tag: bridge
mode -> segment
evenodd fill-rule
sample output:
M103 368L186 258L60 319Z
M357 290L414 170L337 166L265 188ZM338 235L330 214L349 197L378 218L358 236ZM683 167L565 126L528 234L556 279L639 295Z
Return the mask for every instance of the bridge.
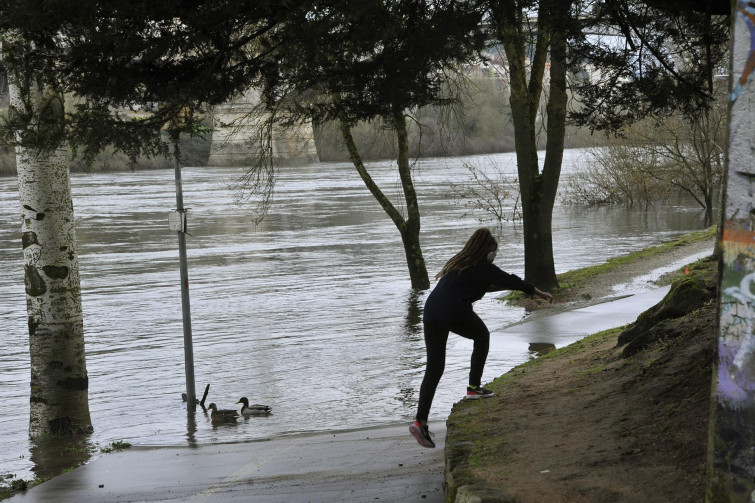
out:
M260 131L264 117L256 115L255 108L259 103L259 91L250 89L234 99L212 109L213 128L208 166L243 166L250 165L252 160L266 147ZM287 165L306 164L319 161L315 145L313 129L310 123L302 126L291 128L274 128L272 134L272 153L274 161L277 165Z

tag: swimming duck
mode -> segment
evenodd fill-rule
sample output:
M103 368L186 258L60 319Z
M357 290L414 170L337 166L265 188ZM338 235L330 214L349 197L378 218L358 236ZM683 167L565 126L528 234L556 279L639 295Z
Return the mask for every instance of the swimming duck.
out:
M235 422L239 415L236 410L226 409L217 409L216 403L211 403L208 407L211 411L211 420L214 422Z
M245 397L241 397L237 403L243 404L241 410L241 415L245 417L256 416L269 415L271 412L271 408L266 405L255 404L249 405L248 399Z

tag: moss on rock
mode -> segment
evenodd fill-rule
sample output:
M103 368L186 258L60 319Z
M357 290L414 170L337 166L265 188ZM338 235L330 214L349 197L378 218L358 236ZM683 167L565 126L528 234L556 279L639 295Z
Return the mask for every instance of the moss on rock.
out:
M663 326L664 321L678 318L700 308L715 298L717 285L716 280L703 272L697 272L700 268L693 268L691 273L674 281L669 291L661 302L644 312L618 336L617 347L626 346L622 353L622 357L631 356L668 333ZM703 260L712 261L715 259L709 258Z

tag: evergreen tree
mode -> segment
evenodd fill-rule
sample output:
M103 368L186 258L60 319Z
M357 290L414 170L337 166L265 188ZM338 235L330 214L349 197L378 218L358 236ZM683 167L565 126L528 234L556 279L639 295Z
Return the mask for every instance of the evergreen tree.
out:
M263 101L271 115L284 123L305 120L317 122L336 121L355 168L366 185L399 230L404 246L412 287L422 289L429 288L429 281L419 240L420 212L411 174L406 116L418 107L451 103L454 97L443 93L446 74L455 71L460 64L473 58L482 47L483 39L479 28L482 12L476 2L461 0L372 0L355 3L343 0L317 0L307 11L289 19L275 35L285 49L277 52L278 65L266 68L263 90ZM390 201L370 175L353 140L351 129L360 121L382 121L395 135L398 149L397 162L403 193L406 216Z
M608 0L592 4L585 14L585 30L595 33L607 33L615 35L607 38L585 37L569 48L576 62L593 68L591 77L575 81L573 85L580 102L569 118L577 125L588 125L592 129L610 133L617 133L624 127L645 117L662 116L680 113L692 121L702 120L715 100L715 75L727 73L731 5L723 0L700 0L689 2L670 0L641 1L637 0Z
M525 279L548 291L558 286L553 255L552 230L552 214L560 176L564 145L567 107L567 42L582 34L574 28L579 11L575 2L556 0L490 0L488 4L493 34L503 46L508 64L510 84L510 97L522 207L525 265ZM549 65L549 82L545 108L546 155L541 169L538 157L538 125L545 85L546 69Z
M3 62L9 81L11 108L5 131L16 147L19 178L31 360L30 435L91 432L88 402L81 299L72 202L66 161L68 144L90 159L109 144L133 156L167 154L160 130L170 121L176 131L197 132L194 111L204 105L220 103L253 85L273 49L264 38L297 5L294 1L241 0L182 2L171 0L157 2L125 1L3 0L0 4L0 31L3 35ZM76 104L66 111L63 97L73 96ZM131 108L135 114L120 114L113 111Z

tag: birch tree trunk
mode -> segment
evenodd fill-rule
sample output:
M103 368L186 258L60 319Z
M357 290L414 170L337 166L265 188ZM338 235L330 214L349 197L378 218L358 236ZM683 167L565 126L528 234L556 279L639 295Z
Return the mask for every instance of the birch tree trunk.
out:
M57 435L93 432L88 403L88 377L86 367L80 282L74 225L74 218L67 161L68 157L65 145L42 148L16 147L19 194L22 218L22 235L31 363L29 433L31 437L47 434ZM11 114L25 118L15 133L18 141L23 135L32 134L44 140L43 136L62 124L62 98L49 89L44 90L34 79L22 74L30 69L8 68Z

